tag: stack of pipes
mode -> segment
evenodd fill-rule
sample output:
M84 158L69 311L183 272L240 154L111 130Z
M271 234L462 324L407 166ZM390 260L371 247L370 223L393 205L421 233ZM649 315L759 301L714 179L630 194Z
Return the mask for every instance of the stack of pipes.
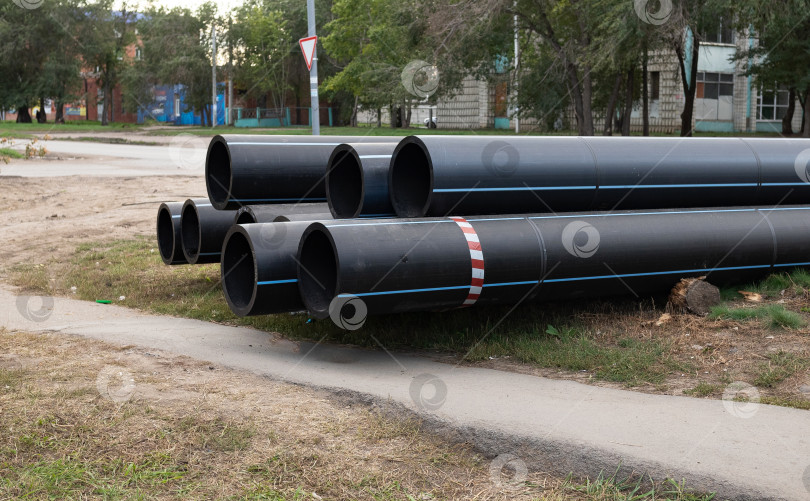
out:
M600 295L662 293L685 277L705 276L717 283L746 281L783 268L810 266L810 152L810 140L765 138L506 137L502 136L319 137L221 135L211 140L206 161L206 182L209 198L161 204L156 229L161 256L166 264L220 262L224 294L230 308L239 316L308 310L316 318L353 315L339 310L349 304L370 314L461 308L484 304L518 304L528 301L561 300Z

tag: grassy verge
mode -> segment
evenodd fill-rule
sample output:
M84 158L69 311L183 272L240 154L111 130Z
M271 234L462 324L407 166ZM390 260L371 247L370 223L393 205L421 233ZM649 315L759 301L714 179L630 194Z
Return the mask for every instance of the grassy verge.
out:
M64 336L0 331L0 405L0 499L175 499L288 500L353 499L370 500L469 499L476 496L494 500L565 499L597 500L616 499L689 501L710 500L713 496L690 493L682 483L669 480L642 489L638 481L603 474L594 479L559 478L534 471L519 481L511 481L508 471L493 479L489 462L464 444L455 444L422 429L421 423L411 418L382 414L361 405L345 406L313 391L179 357Z
M58 124L51 122L42 124L38 123L18 123L10 121L0 121L0 135L7 136L5 135L18 134L29 135L33 133L66 132L115 131L130 131L140 129L142 126L136 124L122 123L111 123L103 127L99 121L82 121L69 121L63 124Z
M25 155L16 150L6 147L4 148L0 148L0 161L8 161L8 159L20 159L25 158Z

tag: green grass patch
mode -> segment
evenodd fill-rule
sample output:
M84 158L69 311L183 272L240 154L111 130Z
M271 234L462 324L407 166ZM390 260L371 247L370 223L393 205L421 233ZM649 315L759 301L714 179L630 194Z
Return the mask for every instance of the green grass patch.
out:
M786 309L781 305L764 305L753 307L732 307L726 304L721 304L712 308L708 318L723 319L728 319L738 321L745 321L755 319L767 319L769 328L786 328L796 329L806 325L806 322L800 314Z
M696 397L700 397L702 398L710 396L719 392L723 389L721 386L704 382L700 382L693 389L684 390L684 394Z
M797 373L806 370L810 367L810 359L798 356L795 354L782 351L768 355L768 362L760 364L758 372L754 384L760 387L773 387Z
M810 400L777 396L762 396L759 403L765 404L799 409L804 410L810 410Z
M618 473L608 476L601 472L597 478L579 483L568 481L567 489L586 495L586 499L601 500L637 500L642 501L646 500L691 501L710 501L715 498L714 494L701 494L693 492L686 487L685 481L677 481L669 478L660 484L652 484L652 482L644 482L644 478L630 478L622 479L618 477Z
M113 122L106 126L102 126L99 121L76 120L78 121L68 121L63 124L58 124L51 122L42 124L34 122L32 123L18 123L11 121L0 121L0 135L7 137L19 137L20 133L27 134L29 138L31 133L42 134L52 132L69 132L80 131L84 132L95 131L119 131L140 129L142 126L135 124Z
M0 157L10 158L15 159L21 159L26 158L24 154L12 148L5 147L0 149Z

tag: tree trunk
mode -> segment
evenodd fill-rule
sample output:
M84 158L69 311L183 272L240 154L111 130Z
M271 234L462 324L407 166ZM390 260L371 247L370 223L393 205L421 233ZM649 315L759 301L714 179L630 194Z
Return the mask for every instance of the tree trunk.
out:
M645 42L643 54L642 67L642 101L643 129L642 136L650 136L649 124L649 103L648 70L648 50Z
M593 122L592 99L592 89L591 66L586 64L584 68L585 73L583 78L582 91L583 114L585 123L584 124L584 135L589 136L593 136L595 131Z
M406 110L403 119L403 127L405 128L409 128L410 126L411 119L412 115L412 110L410 102L406 105Z
M680 135L683 137L690 137L693 135L692 124L698 67L699 49L699 41L697 37L693 35L691 70L690 78L687 82L687 79L683 49L675 50L678 56L685 101L683 110L681 116L681 130Z
M47 118L45 106L45 101L44 97L40 97L39 104L40 113L37 114L37 122L40 123L45 123L47 122Z
M397 128L396 127L396 113L395 111L396 109L393 104L389 106L389 125L391 129Z
M350 122L350 126L353 127L357 127L358 105L359 101L359 97L355 95L355 98Z
M114 97L114 90L111 85L108 85L107 90L105 96L109 95L109 122L114 124L115 120ZM106 105L105 108L106 111Z
M108 125L108 118L107 120L108 112L108 106L109 108L108 101L109 101L108 96L108 86L105 84L102 91L102 108L101 125L104 126Z
M57 100L56 103L56 108L55 123L59 124L63 124L65 122L64 117L64 104L61 100Z
M17 109L17 114L16 123L32 123L32 119L30 113L29 106L22 106Z
M626 82L627 82L625 93L625 107L622 122L622 136L629 136L630 134L631 117L633 104L634 76L636 68L632 67L628 70Z
M613 133L613 126L615 118L615 111L622 80L621 72L617 72L613 88L608 101L604 127L604 136L611 136Z
M377 127L380 128L381 126L382 121L381 118L381 108L377 108Z
M789 91L789 101L785 116L782 120L782 135L789 136L793 134L792 123L795 112L796 89L791 87Z
M704 281L705 277L681 279L672 290L670 294L667 306L667 310L676 313L682 313L689 312L697 315L704 316L710 312L712 307L718 305L721 301L721 296L718 287Z
M804 107L803 114L803 121L802 137L806 138L810 138L810 124L808 124L808 118L810 115L810 86L805 91Z
M580 88L580 84L575 65L568 63L566 66L566 73L568 81L568 86L569 94L573 102L575 115L577 122L578 135L582 136L586 135L585 119L583 107L582 94Z

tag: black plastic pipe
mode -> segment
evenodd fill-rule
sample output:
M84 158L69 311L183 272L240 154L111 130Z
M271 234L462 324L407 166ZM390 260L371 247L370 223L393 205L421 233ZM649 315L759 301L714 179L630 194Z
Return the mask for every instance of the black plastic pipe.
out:
M272 222L283 222L306 221L313 222L311 221L330 220L334 219L331 213L327 212L323 213L301 214L286 214L277 216Z
M515 304L529 300L562 300L601 295L665 292L681 278L706 275L713 283L746 282L764 274L793 267L810 265L810 206L770 208L739 208L635 211L521 216L497 216L415 221L379 221L372 224L358 224L347 220L313 223L303 234L298 253L298 286L308 311L324 319L334 298L357 296L364 301L370 314L431 310L483 304Z
M188 264L182 250L181 239L181 227L180 220L183 206L183 202L165 202L160 205L158 210L156 224L156 229L158 248L161 258L165 264L170 265Z
M222 252L221 271L224 294L230 308L237 316L247 316L298 311L305 309L298 291L295 258L301 236L312 221L237 225L232 227L225 238Z
M245 135L216 135L209 145L206 161L206 184L209 198L216 209L236 209L243 205L300 202L326 202L324 179L328 160L334 148L342 143L385 142L396 143L400 138L384 138L372 136L267 136Z
M242 207L237 210L234 220L234 224L245 224L273 222L278 216L285 216L293 214L315 214L322 215L329 211L327 204L321 203L303 203L301 204L251 205ZM310 220L323 219L320 217L314 217Z
M389 186L393 208L400 217L444 216L454 214L494 214L594 210L810 203L810 186L807 168L810 139L723 138L487 137L412 136L401 140L394 153L389 174Z
M392 143L356 143L354 144L342 144L335 148L329 159L326 174L326 196L330 211L335 219L345 219L361 217L389 217L394 215L388 187L388 176L392 154L397 144Z
M224 238L228 230L233 225L235 210L215 210L207 199L189 199L183 205L181 216L181 237L183 253L189 264L198 264L219 262Z

